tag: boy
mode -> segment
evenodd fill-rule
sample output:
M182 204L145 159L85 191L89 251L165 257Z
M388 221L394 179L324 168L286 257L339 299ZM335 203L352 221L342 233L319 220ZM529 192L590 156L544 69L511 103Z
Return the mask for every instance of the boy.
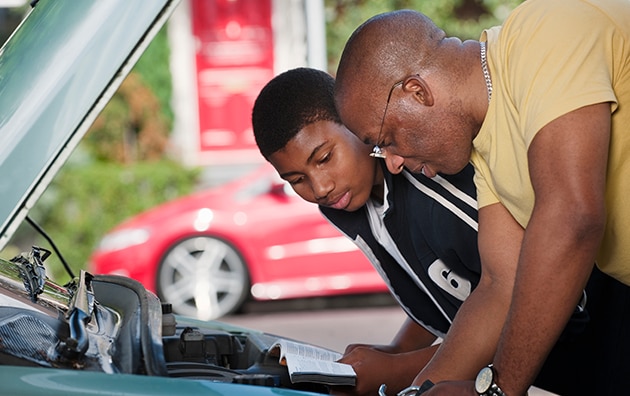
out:
M386 171L382 161L369 156L371 148L360 141L341 124L334 107L332 92L334 81L328 74L312 69L300 68L283 73L272 80L259 94L253 109L253 128L257 143L263 155L304 200L318 204L325 217L360 247L386 281L393 295L410 317L390 346L376 348L380 353L357 346L349 346L343 361L356 363L367 355L377 355L386 360L385 352L398 355L388 367L398 374L386 379L384 365L355 368L358 374L357 391L375 393L380 383L386 382L389 389L398 391L408 384L431 357L435 348L431 346L437 338L445 335L460 305L479 281L480 265L476 242L477 213L471 166L458 175L432 180L422 175L403 174L393 175Z

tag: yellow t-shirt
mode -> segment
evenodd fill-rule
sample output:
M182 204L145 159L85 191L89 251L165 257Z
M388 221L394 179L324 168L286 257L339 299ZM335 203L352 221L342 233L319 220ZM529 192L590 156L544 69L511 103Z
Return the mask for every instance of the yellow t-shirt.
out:
M526 228L533 209L534 193L529 177L527 151L537 132L551 121L571 111L590 104L611 102L612 127L606 190L607 222L604 238L597 260L598 266L605 272L630 286L630 1L623 0L527 0L514 11L502 26L486 30L480 39L488 44L488 62L493 84L493 95L483 126L474 141L472 161L476 169L475 180L480 208L495 202L502 202L521 225Z

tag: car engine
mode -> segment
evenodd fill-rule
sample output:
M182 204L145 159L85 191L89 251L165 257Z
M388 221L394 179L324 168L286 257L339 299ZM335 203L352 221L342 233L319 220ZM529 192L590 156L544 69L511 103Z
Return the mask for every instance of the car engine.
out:
M296 389L327 394L330 390L324 385L309 383L291 384L286 366L279 365L278 358L269 356L268 351L278 337L253 330L235 327L216 321L205 322L173 315L169 304L161 301L138 282L125 277L92 275L84 271L67 285L61 286L46 278L43 262L51 252L35 247L27 254L22 254L10 260L0 259L0 365L34 366L105 372L113 375L120 373L153 376L163 376Z

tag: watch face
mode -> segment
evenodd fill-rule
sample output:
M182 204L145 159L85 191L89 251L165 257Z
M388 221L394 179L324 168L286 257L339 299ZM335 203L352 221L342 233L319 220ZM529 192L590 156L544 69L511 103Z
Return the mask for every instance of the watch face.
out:
M477 376L475 382L475 389L477 393L481 394L485 394L490 388L493 382L493 373L491 367L485 367L480 370Z

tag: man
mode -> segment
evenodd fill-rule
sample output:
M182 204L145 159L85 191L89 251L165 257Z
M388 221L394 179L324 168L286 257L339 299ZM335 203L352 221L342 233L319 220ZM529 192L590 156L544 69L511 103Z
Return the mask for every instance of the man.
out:
M520 5L501 26L484 31L480 42L448 37L425 16L408 10L376 16L358 28L349 40L340 61L334 96L343 124L385 156L389 171L396 172L404 168L429 176L456 173L471 160L475 166L479 206L479 246L483 268L502 265L496 254L498 236L517 241L519 236L506 236L503 229L518 224L524 229L517 266L493 281L500 295L484 287L483 274L478 287L461 308L449 333L477 341L471 345L444 342L431 362L418 376L415 382L470 379L475 377L463 367L450 367L445 363L455 355L478 356L469 365L493 363L493 367L480 369L479 394L523 395L537 374L570 315L595 263L617 280L630 285L630 206L623 203L630 189L630 6L626 0L529 0ZM594 394L614 394L628 388L628 376L619 374L601 384ZM472 383L439 384L426 394L474 394ZM628 373L628 359L622 356L597 372L603 378L608 372ZM499 316L489 318L482 313L485 305L493 306ZM627 299L627 288L615 283L613 287ZM620 309L629 309L623 300Z

